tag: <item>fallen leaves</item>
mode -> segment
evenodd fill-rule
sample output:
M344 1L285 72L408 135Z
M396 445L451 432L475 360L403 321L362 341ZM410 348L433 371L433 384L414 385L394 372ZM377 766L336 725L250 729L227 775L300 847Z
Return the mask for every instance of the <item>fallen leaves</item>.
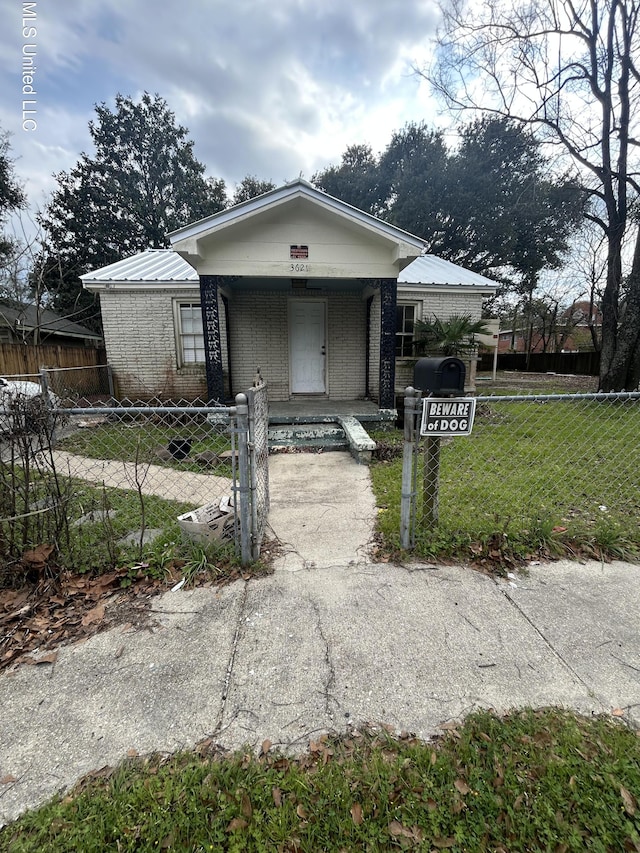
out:
M388 826L388 831L391 836L395 838L405 838L417 844L423 840L423 831L417 825L410 827L404 825L395 819ZM433 839L431 843L437 846L437 839Z
M464 796L470 793L471 789L463 779L459 778L454 781L454 786L459 793Z
M49 558L54 550L54 545L42 544L31 550L25 551L22 557L22 563L29 569L41 572L46 568Z
M637 808L637 800L622 784L620 787L620 794L622 799L625 812L631 817L635 815Z
M105 605L101 602L83 615L81 622L82 626L86 627L94 623L102 621L105 614Z
M265 739L262 743L261 748L261 753L262 755L266 755L269 751L271 749L272 743L269 739Z
M131 626L146 621L149 602L152 594L166 587L166 582L140 577L135 585L125 590L121 588L122 579L130 573L127 567L93 577L62 571L54 578L41 576L36 583L17 589L0 589L0 671L20 662L37 665L56 662L57 656L56 648L63 643L85 639L101 630L128 619ZM23 556L23 561L31 561L32 566L40 566L51 552L51 546L39 546Z

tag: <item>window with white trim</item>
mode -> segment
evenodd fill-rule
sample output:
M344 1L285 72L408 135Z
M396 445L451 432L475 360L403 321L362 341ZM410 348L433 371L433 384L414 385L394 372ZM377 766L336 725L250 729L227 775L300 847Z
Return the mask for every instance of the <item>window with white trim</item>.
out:
M414 328L416 317L416 306L413 304L398 303L396 307L396 344L395 351L396 357L409 357L413 355Z
M177 302L175 305L176 333L178 356L178 366L183 367L205 363L205 357L203 327L200 303L190 302Z

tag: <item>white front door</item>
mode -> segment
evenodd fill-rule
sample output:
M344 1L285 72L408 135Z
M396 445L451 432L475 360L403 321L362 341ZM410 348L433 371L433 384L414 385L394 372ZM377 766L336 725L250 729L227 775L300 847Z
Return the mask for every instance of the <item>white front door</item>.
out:
M326 388L325 376L326 346L325 302L318 300L311 301L299 300L291 300L289 314L291 372L291 393L305 394L325 393Z

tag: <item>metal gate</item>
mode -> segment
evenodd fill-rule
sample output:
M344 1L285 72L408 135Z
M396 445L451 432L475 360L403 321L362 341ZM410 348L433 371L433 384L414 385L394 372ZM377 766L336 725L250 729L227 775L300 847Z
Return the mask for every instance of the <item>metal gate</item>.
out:
M236 395L235 418L235 432L237 439L238 464L234 486L239 507L240 527L240 550L242 562L246 563L259 558L261 544L267 522L269 507L268 442L268 397L267 384L258 372L253 387L244 394Z

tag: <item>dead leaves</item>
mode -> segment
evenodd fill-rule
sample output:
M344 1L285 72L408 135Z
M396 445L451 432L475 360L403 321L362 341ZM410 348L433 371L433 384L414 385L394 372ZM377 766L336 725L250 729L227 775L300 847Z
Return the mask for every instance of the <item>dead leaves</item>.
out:
M128 590L121 589L122 579L128 575L129 569L123 568L93 578L62 571L54 578L43 577L43 568L53 549L47 545L42 545L23 555L23 562L39 569L39 577L37 583L17 589L0 589L0 671L18 662L34 664L55 663L57 654L54 650L62 643L84 639L105 628L129 618L132 624L144 621L151 593L160 590L160 581L142 579Z
M236 817L232 819L226 828L226 832L230 833L242 830L247 828L248 822L243 818Z
M54 545L42 544L31 550L25 551L22 557L22 562L26 568L42 573L47 566L49 558L54 550Z
M105 605L101 603L97 605L90 610L86 612L81 621L82 626L85 627L100 621L104 618L105 612Z
M630 817L634 817L637 809L637 800L624 786L620 785L620 793L623 803L624 810Z
M454 781L454 786L459 793L464 796L470 793L471 789L463 779L459 778Z
M404 838L416 844L422 843L423 838L423 831L417 825L410 827L405 826L397 820L393 820L388 826L388 831L391 836L395 838ZM435 845L436 841L435 839L431 843Z

